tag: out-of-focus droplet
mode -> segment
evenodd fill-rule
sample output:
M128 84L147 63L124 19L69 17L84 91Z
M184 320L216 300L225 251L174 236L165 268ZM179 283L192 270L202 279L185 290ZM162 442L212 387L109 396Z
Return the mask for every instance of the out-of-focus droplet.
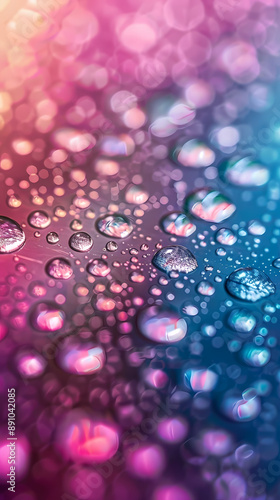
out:
M88 233L84 232L77 232L72 235L69 240L69 245L72 250L79 252L87 252L91 249L93 245L93 241L91 237Z
M102 139L99 147L100 153L106 156L111 157L124 157L131 156L135 149L135 144L133 140L128 134L122 134L118 136L106 136Z
M197 292L205 296L211 296L215 293L215 289L213 285L208 281L206 280L202 280L204 281L199 282L196 288Z
M87 268L88 272L94 276L102 277L106 277L110 272L110 269L108 265L105 260L99 259L95 259L91 262L90 262Z
M196 112L195 110L189 107L189 106L182 102L177 102L169 109L168 114L169 120L174 124L178 126L181 126L186 124L193 120L195 118Z
M186 273L189 273L193 271L197 268L198 264L193 254L186 248L182 246L177 245L161 248L154 256L152 262L156 267L165 272L168 273L175 271Z
M176 312L169 309L161 309L156 306L151 306L141 311L138 318L138 325L141 332L146 338L155 342L166 344L170 344L181 340L186 336L187 330L187 325L184 319L181 318Z
M226 281L226 289L230 294L239 299L250 302L255 302L263 298L275 293L276 289L275 286L265 273L257 269L248 267L249 268L245 268L239 269L230 274Z
M231 184L238 186L254 187L261 186L267 183L269 179L269 171L266 167L249 157L244 158L240 159L233 158L222 163L220 167L220 174L225 180Z
M108 176L112 176L116 175L119 171L119 163L115 161L105 158L101 158L96 161L95 166L95 171L100 175Z
M81 131L77 129L71 128L62 128L56 130L53 136L54 141L57 146L73 153L79 153L86 150L93 148L96 144L96 140L90 133Z
M185 373L185 381L189 388L191 388L194 392L203 391L207 392L212 391L215 387L217 383L218 379L218 375L209 369L188 369Z
M235 212L236 208L234 204L224 195L218 191L208 188L204 188L190 194L185 201L185 210L190 213L194 216L205 221L210 222L218 223L223 221L231 216Z
M230 392L226 393L223 399L222 403L221 408L224 414L232 420L239 422L244 422L254 420L259 414L261 410L261 406L259 397L257 396L255 392L248 390L243 393L242 399L236 395Z
M259 236L263 235L266 231L266 230L265 226L258 221L256 220L251 220L248 225L248 229L249 233L255 236Z
M133 230L133 226L129 219L125 216L120 214L113 214L111 215L107 215L99 219L96 224L98 229L100 233L106 236L113 238L125 238L129 236Z
M219 457L226 455L232 450L233 446L233 441L230 435L225 430L215 429L213 430L208 430L203 432L199 440L198 445L199 451L206 455L213 455Z
M38 229L43 229L47 228L50 224L51 223L51 219L47 213L43 211L35 211L31 213L30 213L28 217L28 222L30 226Z
M259 347L254 344L246 344L243 348L241 352L242 360L243 358L244 362L250 366L259 367L265 366L269 361L271 357L271 354L268 348L264 347L263 346Z
M105 462L115 455L119 446L119 438L116 429L107 421L98 419L85 411L76 409L70 411L65 415L57 429L56 438L56 446L66 461L71 460L75 462L92 464Z
M229 326L235 331L242 333L247 333L251 332L255 328L257 321L255 316L249 310L245 309L236 309L232 310L229 316L228 321Z
M188 217L182 213L176 212L166 215L161 221L162 227L166 233L178 236L187 237L191 235L197 229L194 223L190 221Z
M57 363L64 371L78 375L90 375L101 371L104 366L106 359L105 352L102 347L92 343L93 342L82 342L77 339L67 338L57 351Z
M196 140L197 139L192 139L184 144L184 145L175 149L173 155L176 161L181 165L188 167L205 167L209 166L213 164L215 160L215 152L203 143Z
M159 477L162 473L164 469L166 462L164 453L161 447L157 445L147 444L140 444L138 448L128 453L127 460L127 464L128 468L132 474L143 479L155 479Z
M217 242L223 245L232 246L237 241L237 237L236 236L232 230L227 228L220 228L216 233L216 238Z
M48 275L56 279L66 280L70 278L73 274L73 270L71 266L70 262L63 258L55 258L48 262L46 266L46 271Z
M41 302L43 303L36 304L31 313L31 321L34 328L40 331L47 332L54 332L59 330L63 327L65 320L65 313L54 304L46 302Z
M25 378L35 378L41 375L45 370L47 363L45 359L38 353L31 351L26 351L21 352L17 354L16 359L17 368L20 374Z
M148 200L149 196L148 192L141 186L137 185L132 185L127 188L125 195L125 199L128 203L138 205L140 205L144 203Z
M11 253L17 251L24 245L25 241L25 234L17 222L9 218L0 215L0 254L4 254Z
M161 440L167 443L174 444L182 442L186 438L188 431L189 427L188 423L184 418L180 417L165 417L158 425L157 432Z

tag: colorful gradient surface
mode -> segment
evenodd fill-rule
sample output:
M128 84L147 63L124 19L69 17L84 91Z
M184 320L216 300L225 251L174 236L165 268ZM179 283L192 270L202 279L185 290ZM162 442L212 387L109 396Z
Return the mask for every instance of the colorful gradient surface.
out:
M16 0L0 0L1 33L0 38L0 371L0 499L31 500L276 500L280 498L279 400L280 242L280 2L276 0L161 0L154 2L130 0ZM10 457L15 457L15 487L9 490ZM15 391L15 422L7 396Z

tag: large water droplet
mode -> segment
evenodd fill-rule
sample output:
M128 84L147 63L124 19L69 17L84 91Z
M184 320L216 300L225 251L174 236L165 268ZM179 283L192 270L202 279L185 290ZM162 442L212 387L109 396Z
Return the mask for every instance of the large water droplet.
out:
M218 223L228 218L235 212L236 208L234 204L224 195L218 191L208 188L204 188L190 194L185 200L185 210L190 212L193 215L199 219L210 222Z
M220 173L223 178L228 182L234 185L241 186L252 187L265 185L269 179L269 172L267 168L256 161L249 157L244 158L240 159L233 158L222 163L220 167Z
M177 245L161 248L154 256L152 262L156 267L165 272L169 273L173 271L177 271L185 273L189 273L197 268L198 264L193 254L186 248L182 246Z
M28 221L30 225L31 226L38 229L43 229L47 228L50 224L51 223L51 219L47 213L43 211L35 211L31 213L30 213L28 217Z
M255 302L263 298L275 293L276 289L275 286L265 273L257 269L248 267L239 269L230 274L226 281L225 285L228 292L235 297L242 300L250 302Z
M118 214L114 214L112 215L107 215L101 218L97 222L97 228L100 232L102 234L109 237L114 238L125 238L129 236L133 230L132 224L126 216Z
M187 325L184 319L181 318L176 312L169 309L163 310L156 306L151 306L141 311L138 318L138 325L141 332L148 339L158 343L169 344L180 341L186 336L187 330Z
M52 277L56 279L60 279L65 280L69 279L73 275L73 271L71 265L66 259L62 258L55 258L57 259L53 259L47 263L46 270L47 274Z
M5 253L11 253L17 251L24 245L25 241L25 234L17 222L9 218L0 215L0 253L4 254Z
M69 245L72 250L79 252L85 252L89 251L92 247L93 245L93 241L91 237L88 233L84 232L77 232L72 235L69 240Z
M189 219L185 214L176 212L178 213L172 213L167 215L162 219L161 224L163 229L166 233L178 236L187 237L191 235L196 229L196 227Z

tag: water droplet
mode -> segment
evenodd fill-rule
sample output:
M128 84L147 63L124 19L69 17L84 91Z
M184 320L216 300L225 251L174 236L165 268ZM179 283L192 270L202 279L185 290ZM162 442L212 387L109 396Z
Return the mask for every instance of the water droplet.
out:
M138 185L133 185L128 187L125 194L125 198L126 202L131 204L140 205L144 203L148 200L149 196L148 192L142 187Z
M232 420L239 422L243 422L250 421L254 419L260 414L261 408L260 400L254 391L248 390L243 393L242 399L237 395L230 392L226 393L222 402L221 408L224 414Z
M190 194L185 200L185 210L190 212L194 216L205 221L217 223L221 222L231 216L235 212L236 208L232 202L224 195L218 191L208 188L204 188Z
M196 288L197 292L205 296L211 296L215 293L215 289L213 285L208 281L206 280L204 280L199 283L198 284Z
M73 271L70 262L63 258L55 258L57 259L53 259L47 263L46 267L46 271L48 275L56 279L66 280L70 278L73 274Z
M102 277L106 277L110 272L110 269L108 265L104 260L100 259L94 259L93 261L89 263L88 268L87 267L88 272L94 276Z
M264 366L269 362L271 355L269 350L265 347L258 347L254 344L246 344L243 348L241 354L243 359L245 363L251 366L258 367Z
M42 211L33 211L28 217L28 221L31 227L37 228L39 229L43 229L47 228L50 224L51 220L49 216L46 212Z
M203 391L212 391L215 387L217 383L218 379L218 375L211 370L207 369L188 369L185 373L185 381L188 387L192 389L194 392Z
M163 419L159 422L157 432L160 438L165 442L169 443L173 443L173 444L182 442L186 438L188 431L189 426L187 421L181 417L172 417Z
M89 251L92 247L93 245L93 241L91 237L88 233L84 232L77 232L70 237L69 241L69 245L72 250L79 252L85 252Z
M215 155L214 151L210 149L207 145L194 139L192 139L184 144L184 145L175 149L173 156L177 162L181 165L188 167L206 167L212 165L215 160Z
M5 253L11 253L17 251L24 245L25 241L25 234L17 222L9 218L0 215L0 253L4 254Z
M109 241L108 243L107 241L106 247L107 251L112 252L116 251L118 248L118 247L117 243L113 241Z
M55 232L51 232L47 234L46 239L49 244L55 244L59 242L59 237L57 233Z
M40 376L45 370L47 363L45 359L38 353L31 351L23 351L17 354L16 359L17 368L19 372L23 377L28 378L34 378Z
M191 235L196 229L196 227L189 219L185 214L176 212L178 213L172 213L167 215L162 219L161 224L163 229L166 233L178 236L187 237Z
M269 179L269 172L267 168L251 158L245 157L246 158L239 159L233 158L222 163L220 167L220 172L221 176L228 182L234 185L239 186L253 187L257 186L261 186L267 183Z
M100 232L102 234L109 237L118 238L125 238L129 236L133 230L132 224L126 216L118 214L114 214L112 215L107 215L101 218L97 222L97 228Z
M181 318L175 311L168 309L163 310L156 306L151 306L141 311L138 318L138 325L141 332L148 339L158 343L168 344L177 342L181 340L186 336L187 330L187 325L184 319Z
M242 300L250 302L255 302L263 298L275 293L275 286L265 273L257 269L248 267L239 269L230 274L226 281L226 288L229 293L235 297Z
M228 323L229 325L234 331L242 333L248 333L254 330L254 329L256 325L257 321L255 317L249 310L243 309L235 309L231 311L231 312L228 319Z
M280 258L276 258L273 262L274 263L272 263L275 268L280 269Z
M217 248L215 253L217 254L215 255L221 256L221 257L226 255L226 250L224 248L220 247L221 248Z
M133 154L135 148L135 144L133 140L128 134L122 134L118 136L107 136L103 138L100 144L100 153L106 156L111 157L125 157L129 156Z
M99 372L104 366L106 359L105 353L103 348L94 344L91 342L84 342L74 339L68 338L60 346L57 356L57 363L65 372L81 375L90 375Z
M66 460L71 460L75 462L92 464L105 462L111 458L117 452L119 445L119 437L114 427L110 424L102 420L98 420L84 410L74 409L69 412L65 415L57 429L56 438L56 444L59 451Z
M94 147L96 143L96 139L92 135L87 132L72 128L68 127L64 127L66 128L61 128L56 130L53 135L54 142L60 147L65 149L73 153L78 153L83 151Z
M216 238L217 242L223 245L232 246L237 240L237 239L234 233L231 229L225 228L220 228L216 233Z
M198 264L193 254L186 248L182 246L177 245L161 248L154 256L152 262L156 267L163 271L167 273L174 271L189 273L193 271L197 268Z
M52 332L59 330L63 327L65 320L65 313L54 304L43 302L36 305L33 310L31 314L31 321L34 327L39 331Z
M259 222L260 221L254 220L249 222L248 229L249 233L256 236L260 236L264 234L266 231L266 227Z

